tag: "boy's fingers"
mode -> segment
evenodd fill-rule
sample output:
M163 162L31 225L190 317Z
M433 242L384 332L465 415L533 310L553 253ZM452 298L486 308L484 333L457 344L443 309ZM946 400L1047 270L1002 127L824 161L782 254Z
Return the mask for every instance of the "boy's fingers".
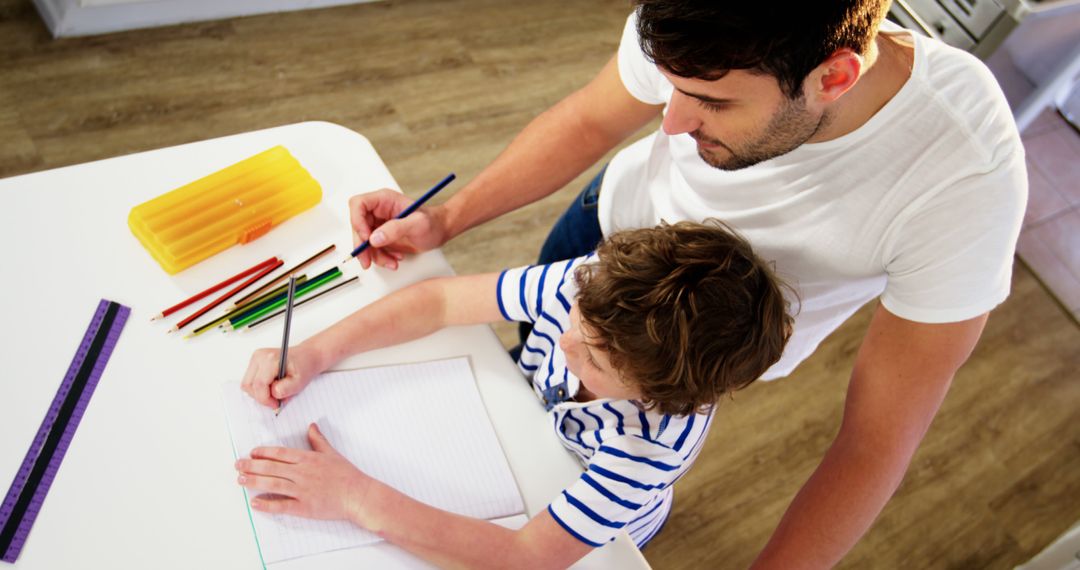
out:
M296 394L300 391L301 387L299 380L294 376L289 375L282 379L274 381L270 387L270 395L277 400L281 400L292 396Z
M276 514L299 514L299 502L295 499L288 497L276 495L260 495L251 499L251 504L252 508L259 511Z
M282 462L270 460L256 459L242 459L236 461L235 468L239 471L241 475L260 475L278 478L290 481L295 482L291 477L290 465Z
M321 432L316 423L309 424L308 435L309 443L314 451L323 452L335 452L335 451L329 442Z

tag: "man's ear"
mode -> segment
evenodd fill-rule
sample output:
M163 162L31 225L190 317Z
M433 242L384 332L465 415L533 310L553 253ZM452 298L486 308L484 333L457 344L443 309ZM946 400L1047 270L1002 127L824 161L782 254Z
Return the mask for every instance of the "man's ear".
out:
M805 92L808 98L827 104L836 101L856 84L862 71L863 63L863 58L849 48L842 48L831 55L808 75L805 85Z

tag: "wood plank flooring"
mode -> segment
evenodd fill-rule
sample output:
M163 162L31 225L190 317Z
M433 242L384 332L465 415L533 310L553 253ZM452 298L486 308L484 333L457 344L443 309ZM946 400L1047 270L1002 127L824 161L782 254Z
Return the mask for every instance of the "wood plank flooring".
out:
M330 120L362 133L372 141L403 188L413 196L453 169L466 181L492 160L528 120L588 80L614 52L629 7L624 0L405 0L138 31L88 38L53 41L28 0L0 0L0 176L9 176L306 120ZM972 359L960 372L903 485L869 533L841 564L841 568L1010 568L1031 557L1080 518L1080 329L1020 263L1016 265L1011 299L996 310ZM724 404L699 464L678 486L673 517L644 554L655 568L741 568L751 561L838 429L848 374L871 311L867 307L849 320L790 379L753 386ZM595 167L555 196L463 235L444 249L458 273L489 271L532 261L551 223L594 172ZM506 343L514 338L511 326L496 328Z

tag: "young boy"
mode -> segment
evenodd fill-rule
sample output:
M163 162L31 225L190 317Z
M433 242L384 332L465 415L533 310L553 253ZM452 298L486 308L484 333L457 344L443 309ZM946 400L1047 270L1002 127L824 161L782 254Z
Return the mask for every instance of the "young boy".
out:
M566 567L625 529L641 547L663 526L672 504L672 484L690 468L701 448L719 397L750 384L781 356L791 325L781 287L768 266L753 254L748 244L718 223L681 223L612 234L593 255L550 265L514 269L495 274L435 279L421 282L363 308L290 350L286 378L276 381L278 350L266 349L255 352L243 381L244 390L267 407L296 394L321 372L348 355L413 339L450 325L485 323L503 318L535 324L517 363L552 419L556 437L586 465L583 475L518 531L438 510L412 499L361 472L335 451L313 423L308 433L312 451L261 447L236 463L241 486L266 493L251 500L256 510L315 518L349 520L441 566L492 567Z

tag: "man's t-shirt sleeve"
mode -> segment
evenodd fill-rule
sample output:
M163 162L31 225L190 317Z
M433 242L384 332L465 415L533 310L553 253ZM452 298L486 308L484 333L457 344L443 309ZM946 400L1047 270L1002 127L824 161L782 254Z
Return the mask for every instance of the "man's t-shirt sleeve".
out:
M628 17L623 33L618 51L618 69L620 77L624 86L633 97L645 103L652 105L666 104L670 98L672 87L659 71L654 63L648 60L639 47L637 29L637 15L635 11Z
M956 322L976 317L989 311L1006 299L1010 290L1014 253L1022 222L1027 195L1027 176L1022 152L1018 152L992 171L957 181L913 209L913 213L900 222L890 241L886 270L888 279L881 301L890 312L902 318L923 323Z

